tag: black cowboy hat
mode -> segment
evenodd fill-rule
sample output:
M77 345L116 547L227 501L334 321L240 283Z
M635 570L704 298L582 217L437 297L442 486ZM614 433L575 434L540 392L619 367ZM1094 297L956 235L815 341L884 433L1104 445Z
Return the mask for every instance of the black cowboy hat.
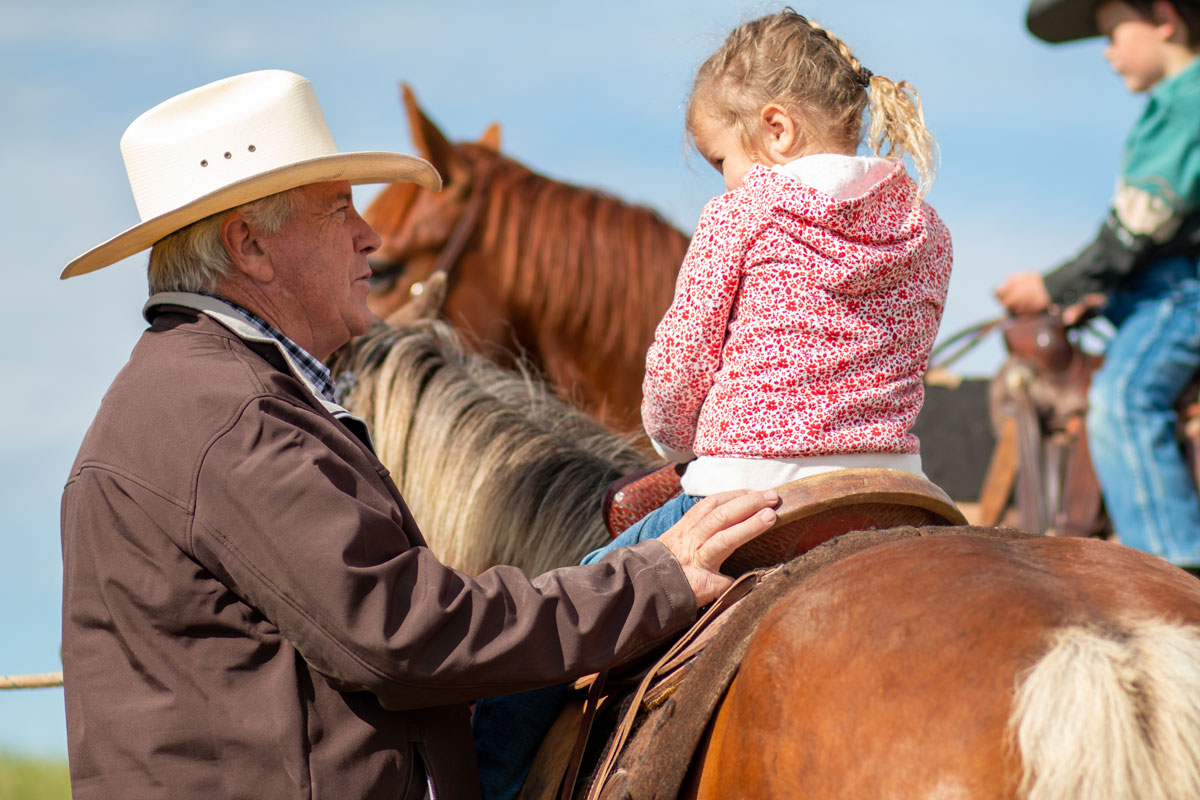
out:
M1100 35L1095 18L1095 10L1102 0L1032 0L1026 14L1026 26L1033 35L1049 43L1061 43Z
M1026 26L1033 35L1049 43L1061 43L1100 35L1095 18L1095 10L1104 0L1032 0L1026 14ZM1200 7L1198 0L1170 0L1178 7Z

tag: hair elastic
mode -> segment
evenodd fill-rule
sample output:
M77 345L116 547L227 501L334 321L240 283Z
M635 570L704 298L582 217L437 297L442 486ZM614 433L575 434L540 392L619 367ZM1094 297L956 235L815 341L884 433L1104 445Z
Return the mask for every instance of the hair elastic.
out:
M860 66L857 77L859 82L865 87L869 85L870 79L873 77L874 73L864 66Z

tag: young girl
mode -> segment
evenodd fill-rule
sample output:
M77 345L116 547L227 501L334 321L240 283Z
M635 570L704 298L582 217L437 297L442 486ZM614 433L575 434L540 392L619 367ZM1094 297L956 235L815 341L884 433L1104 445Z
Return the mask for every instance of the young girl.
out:
M800 14L787 10L740 26L699 69L687 110L687 131L698 152L723 175L727 192L706 205L679 275L673 303L660 324L648 354L642 408L644 426L660 454L669 460L689 461L678 496L584 560L591 564L615 547L660 535L702 496L730 489L766 489L821 472L852 467L892 468L922 474L918 440L909 431L923 402L923 375L943 310L951 268L950 234L898 160L909 153L926 188L932 176L934 144L913 89L867 70L840 39ZM870 120L865 134L874 156L856 156L864 131L864 110Z
M933 142L923 123L919 102L906 84L869 73L837 37L789 9L742 25L699 70L687 111L687 130L698 151L724 176L728 192L706 206L678 278L675 299L659 327L647 358L643 411L645 428L665 458L691 461L683 478L684 493L584 560L596 561L612 548L660 535L703 495L734 488L767 489L812 474L848 467L884 467L921 473L917 439L908 432L923 401L922 377L943 309L950 274L951 246L948 232L897 160L907 152L926 186L932 174ZM514 797L521 786L538 744L562 707L565 687L552 687L476 704L474 730L485 799ZM856 157L868 105L870 121L866 134L875 157Z

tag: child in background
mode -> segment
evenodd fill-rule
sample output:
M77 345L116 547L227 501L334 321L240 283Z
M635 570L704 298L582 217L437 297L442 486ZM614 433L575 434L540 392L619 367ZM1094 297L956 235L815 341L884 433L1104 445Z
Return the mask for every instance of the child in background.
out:
M1200 569L1200 500L1176 438L1175 402L1200 367L1200 58L1200 3L1195 0L1138 0L1082 3L1077 0L1039 0L1031 4L1027 19L1031 33L1052 44L1100 35L1109 37L1106 57L1131 91L1150 93L1146 108L1128 136L1123 167L1110 211L1095 240L1077 256L1044 277L1032 272L1013 274L996 291L997 298L1013 313L1036 313L1054 304L1070 306L1097 292L1107 295L1104 313L1117 329L1106 348L1104 364L1090 382L1087 427L1090 453L1112 524L1122 543L1157 555L1183 568ZM1078 310L1069 307L1063 314L1068 323Z
M683 492L584 560L591 564L613 548L661 535L703 496L730 489L765 489L835 469L871 467L905 470L923 476L917 438L909 432L923 401L923 376L941 318L951 270L951 241L945 225L921 197L933 174L934 142L923 122L919 98L908 85L868 71L840 38L788 9L738 27L698 71L687 110L687 131L698 152L724 177L727 192L706 205L677 280L675 296L648 353L642 410L644 426L660 454L669 460L690 462L682 478ZM906 152L914 160L923 186L918 187L898 161ZM869 119L865 134L873 156L855 155L864 136L864 110Z

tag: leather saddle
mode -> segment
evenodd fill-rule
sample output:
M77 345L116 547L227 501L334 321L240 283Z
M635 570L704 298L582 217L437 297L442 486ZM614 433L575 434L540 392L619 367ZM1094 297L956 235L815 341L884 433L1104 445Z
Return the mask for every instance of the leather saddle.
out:
M1067 328L1057 315L1039 314L1012 318L1003 326L1004 343L1010 355L991 382L989 393L990 414L997 441L980 495L982 525L999 524L1012 493L1021 529L1071 536L1093 536L1102 534L1108 526L1084 433L1088 386L1101 358L1084 352L1069 338Z
M905 471L876 468L841 469L798 480L776 488L782 499L775 526L737 550L725 563L723 571L733 576L787 562L836 536L850 531L892 528L907 525L916 527L967 524L967 520L944 491L927 479ZM613 536L679 492L680 465L671 464L621 480L606 494L605 517Z
M1091 376L1103 361L1101 356L1084 352L1058 316L1049 314L1013 317L1004 326L1004 342L1010 355L992 382L989 401L997 442L980 495L980 524L999 524L1013 495L1021 529L1061 536L1106 536L1112 532L1102 504L1100 487L1091 464L1085 429L1087 394ZM1200 488L1200 375L1195 377L1176 402L1178 440Z

